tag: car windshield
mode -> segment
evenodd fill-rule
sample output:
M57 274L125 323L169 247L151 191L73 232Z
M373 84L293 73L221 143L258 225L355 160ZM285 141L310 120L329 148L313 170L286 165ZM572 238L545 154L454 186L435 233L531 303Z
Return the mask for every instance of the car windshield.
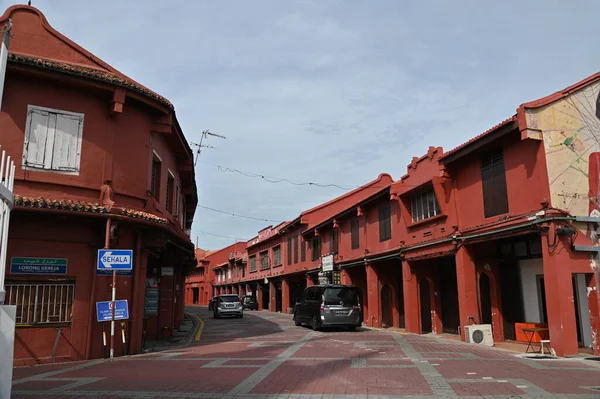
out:
M325 304L330 305L341 305L339 304L354 306L358 305L358 293L355 288L347 287L342 287L340 288L329 288L325 289L324 298Z
M239 297L235 296L223 296L219 298L221 298L221 301L226 302L239 302Z
M252 297L245 297L244 299L244 303L247 303L254 302L254 298Z

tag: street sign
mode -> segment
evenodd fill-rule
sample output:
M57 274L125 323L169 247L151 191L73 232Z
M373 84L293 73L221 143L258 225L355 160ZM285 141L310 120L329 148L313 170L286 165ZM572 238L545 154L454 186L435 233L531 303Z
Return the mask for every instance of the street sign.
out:
M131 269L128 270L124 269L97 269L96 271L96 275L99 276L104 276L111 277L113 273L113 270L116 271L117 276L120 277L129 277L133 276L133 270Z
M133 250L122 250L100 249L98 252L98 257L97 270L115 270L119 269L124 270L128 270L132 269L133 261Z
M19 257L11 257L10 270L11 274L55 274L62 275L67 274L67 268L68 260L64 258L41 258Z
M112 321L112 301L105 301L101 302L96 302L97 318L98 322ZM129 318L128 309L128 300L118 300L114 302L115 306L115 320L124 320Z
M334 262L333 261L333 253L329 255L324 256L321 258L322 270L323 272L332 271L333 269Z

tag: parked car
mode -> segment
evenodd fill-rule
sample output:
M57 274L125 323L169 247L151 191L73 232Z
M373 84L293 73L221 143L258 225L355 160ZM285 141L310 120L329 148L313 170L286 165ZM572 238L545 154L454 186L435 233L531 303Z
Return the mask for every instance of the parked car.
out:
M242 297L242 302L244 310L245 309L254 310L258 310L258 303L255 297L251 295L246 295Z
M213 306L213 318L219 318L222 316L233 316L241 318L243 317L243 308L242 304L238 295L234 294L230 294L226 295L221 295L217 297L214 305Z
M306 288L301 296L298 300L295 305L293 318L296 326L304 324L309 324L315 331L322 327L337 326L343 326L350 330L354 330L362 324L363 316L360 301L360 289L356 287L343 285L317 285Z
M214 305L216 301L217 296L215 296L211 298L208 304L208 310L210 311L214 310Z

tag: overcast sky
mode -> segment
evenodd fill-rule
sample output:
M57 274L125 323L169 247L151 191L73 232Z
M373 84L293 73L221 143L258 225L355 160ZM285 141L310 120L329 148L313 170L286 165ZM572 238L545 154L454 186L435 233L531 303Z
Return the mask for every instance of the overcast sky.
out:
M220 172L215 165L292 180L351 186L363 184L386 172L396 179L403 175L412 156L422 156L431 144L449 150L512 115L519 104L550 94L600 70L598 35L599 0L482 1L318 0L311 1L271 0L204 1L33 0L53 27L127 75L173 101L178 119L188 140L197 142L203 129L227 136L226 140L210 138L205 143L218 148L204 150L196 169L200 205L233 213L274 220L291 220L303 210L344 193L341 189L274 184L228 172ZM235 239L210 236L205 233L248 239L270 223L228 216L198 208L192 233L203 248L216 249L233 243ZM0 0L4 10L11 2Z

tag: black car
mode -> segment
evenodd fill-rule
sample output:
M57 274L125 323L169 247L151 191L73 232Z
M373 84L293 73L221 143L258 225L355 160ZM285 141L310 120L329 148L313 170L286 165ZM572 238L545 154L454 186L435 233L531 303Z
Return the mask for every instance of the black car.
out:
M244 310L245 309L254 310L258 310L258 305L257 301L255 297L251 295L246 295L242 297L242 302Z
M208 305L208 310L210 311L214 310L214 305L217 299L217 296L215 296L211 298Z
M360 291L357 287L342 285L317 285L306 288L298 301L296 302L294 310L294 321L297 326L304 324L309 324L315 331L321 327L336 326L342 326L352 330L362 325L363 317L360 301Z

